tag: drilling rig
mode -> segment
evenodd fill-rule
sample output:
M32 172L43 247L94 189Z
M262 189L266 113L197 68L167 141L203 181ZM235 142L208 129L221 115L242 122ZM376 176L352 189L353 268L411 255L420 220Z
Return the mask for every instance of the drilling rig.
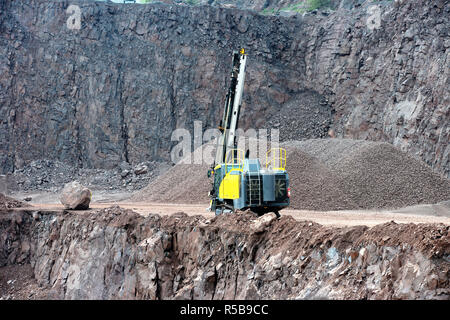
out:
M289 177L286 171L286 150L281 148L272 148L267 152L265 166L261 166L259 158L250 159L248 150L244 157L244 151L237 148L236 137L236 131L240 114L244 85L247 56L244 49L233 51L230 84L226 95L222 119L219 125L220 135L217 140L217 147L214 165L208 172L208 177L212 178L212 188L209 194L211 199L209 209L217 215L224 213L234 213L237 209L241 210L250 209L254 212L261 215L273 211L279 218L279 211L289 205L290 199Z

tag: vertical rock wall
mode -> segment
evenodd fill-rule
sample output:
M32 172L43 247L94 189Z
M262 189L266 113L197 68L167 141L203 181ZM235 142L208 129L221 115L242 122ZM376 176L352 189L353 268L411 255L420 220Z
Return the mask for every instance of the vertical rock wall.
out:
M450 291L449 277L450 255L448 226L386 223L372 228L362 226L338 228L326 227L310 222L299 222L287 216L277 220L274 214L257 217L246 213L207 219L201 216L190 217L183 213L165 217L151 214L145 218L128 210L114 207L84 215L56 212L0 212L0 266L31 262L38 283L52 290L52 298L67 299L331 299L449 299Z
M261 15L252 12L204 6L179 6L163 4L141 5L124 5L89 2L16 1L0 0L0 171L10 172L34 159L50 158L85 167L111 168L121 161L136 163L145 160L170 159L169 152L175 143L170 141L172 130L183 127L192 131L194 120L202 120L204 130L216 126L220 117L228 74L230 54L233 49L246 47L250 55L241 122L243 128L262 128L286 106L299 108L283 119L279 128L299 128L288 136L296 139L320 137L331 128L338 137L388 141L423 160L437 171L449 176L449 124L448 61L449 3L443 0L431 1L422 0L383 2L374 6L369 2L351 11L341 8L331 15L312 15L287 18ZM81 30L73 30L66 27L71 13L66 11L70 4L78 4L81 15ZM316 111L321 115L311 122L322 130L313 136L302 134L301 128L311 123L309 115ZM317 98L307 100L305 92Z

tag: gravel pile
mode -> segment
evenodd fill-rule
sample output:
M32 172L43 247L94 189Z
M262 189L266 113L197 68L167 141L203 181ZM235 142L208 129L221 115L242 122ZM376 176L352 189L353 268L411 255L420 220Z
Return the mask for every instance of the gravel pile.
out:
M208 192L211 188L211 184L207 176L207 171L211 167L207 165L191 164L177 164L146 187L135 195L131 200L138 201L160 202L181 203L200 203L209 201Z
M450 181L436 173L424 163L386 143L344 139L316 139L312 140L283 142L281 146L287 149L287 169L290 178L291 192L291 208L310 210L330 210L387 208L392 209L416 204L435 203L450 199ZM211 187L207 174L208 165L178 164L159 177L135 196L134 201L145 201L187 203L195 203L209 201L207 194Z
M296 148L286 147L288 156L286 169L289 175L291 192L291 203L290 207L295 209L318 210L338 210L358 207L343 190L340 177L323 163L319 161L314 157Z
M202 203L209 202L209 198L208 193L211 189L211 183L207 176L207 172L212 166L206 163L200 164L189 164L192 155L187 155L181 161L159 176L146 187L141 190L134 195L130 200L137 201L162 202L181 203ZM199 147L204 155L205 147L211 147L211 143L207 143ZM211 155L215 155L215 141L212 146Z
M183 203L203 203L211 201L207 193L212 189L212 182L207 176L207 172L212 166L208 164L188 164L184 163L187 159L187 157L152 182L145 188L141 190L132 197L131 200L138 201L160 202ZM213 141L211 150L211 155L215 155L215 149L216 143ZM204 154L204 148L212 144L208 143L201 146L202 153ZM265 159L260 162L264 164ZM248 137L246 141L248 147Z
M386 143L345 139L316 139L314 140L285 142L280 144L288 150L287 170L291 178L292 207L300 209L319 210L398 208L411 205L440 202L450 199L450 181L436 173L432 169L422 162ZM315 199L304 198L306 196L315 196Z

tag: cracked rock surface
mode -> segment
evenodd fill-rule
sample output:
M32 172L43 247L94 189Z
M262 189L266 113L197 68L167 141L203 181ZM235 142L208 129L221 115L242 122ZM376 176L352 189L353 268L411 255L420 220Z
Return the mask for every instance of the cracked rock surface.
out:
M49 298L70 299L329 299L450 299L449 273L450 267L449 227L441 224L404 224L386 223L370 228L362 226L338 228L322 226L308 221L300 222L286 216L279 220L266 216L258 217L250 212L246 212L207 219L201 216L188 216L183 213L163 217L152 214L145 216L115 206L81 215L68 212L37 212L34 216L28 211L3 211L0 215L0 267L31 263L37 284L46 288Z
M181 6L164 4L124 5L82 1L70 3L80 5L82 24L80 31L67 28L67 2L35 0L19 1L0 0L0 172L12 172L37 159L58 160L76 167L111 169L123 161L134 164L150 160L169 160L169 152L177 142L169 141L174 128L193 129L194 120L202 120L203 129L216 127L220 117L228 76L231 50L245 46L250 56L240 126L244 129L277 126L286 139L321 138L329 129L333 136L389 142L420 159L445 176L449 176L449 116L448 19L450 4L442 0L383 1L376 4L376 9L370 9L372 3L366 1L353 10L343 6L329 15L263 16L255 12L207 6ZM312 92L308 101L303 92Z

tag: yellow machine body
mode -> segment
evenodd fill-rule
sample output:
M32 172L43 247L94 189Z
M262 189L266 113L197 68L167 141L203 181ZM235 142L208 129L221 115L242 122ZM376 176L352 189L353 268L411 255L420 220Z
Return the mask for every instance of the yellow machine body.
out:
M243 171L238 169L233 169L225 175L225 176L220 184L219 191L219 198L226 199L238 199L240 196L240 187L241 177L240 173Z

